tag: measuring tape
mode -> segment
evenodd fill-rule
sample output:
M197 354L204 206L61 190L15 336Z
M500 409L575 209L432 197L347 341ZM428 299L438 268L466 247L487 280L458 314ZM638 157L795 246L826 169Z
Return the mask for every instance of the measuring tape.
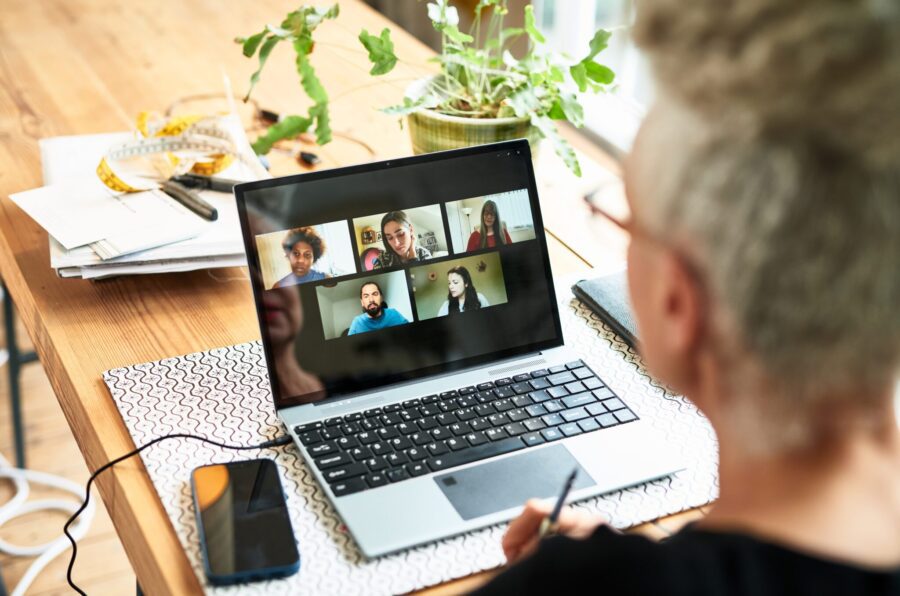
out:
M109 149L99 163L96 172L101 181L112 190L120 192L136 192L158 188L160 182L173 176L188 173L211 176L225 169L236 159L246 162L247 158L238 148L229 127L234 116L212 116L190 115L167 118L148 112L142 112L137 119L138 138L115 145Z

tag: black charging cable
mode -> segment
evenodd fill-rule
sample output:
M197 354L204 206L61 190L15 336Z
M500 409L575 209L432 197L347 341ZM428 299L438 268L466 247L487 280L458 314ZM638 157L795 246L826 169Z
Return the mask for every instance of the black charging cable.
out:
M72 573L77 553L77 546L75 540L69 531L70 526L74 523L90 502L91 487L96 477L106 470L117 464L164 440L177 438L198 440L222 448L236 450L249 450L269 448L287 445L291 443L291 436L285 435L256 445L230 445L200 436L181 433L175 433L156 438L124 455L117 458L105 464L96 470L90 477L86 485L85 499L81 506L67 521L64 527L64 532L73 547L67 571L67 581L71 588L83 596L88 596L72 579Z

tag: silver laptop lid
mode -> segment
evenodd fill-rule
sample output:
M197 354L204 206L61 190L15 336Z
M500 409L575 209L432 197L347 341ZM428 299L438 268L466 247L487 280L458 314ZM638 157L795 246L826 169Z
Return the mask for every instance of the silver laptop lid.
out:
M276 408L312 404L562 345L562 336L528 142L514 141L241 184L235 190L256 305Z

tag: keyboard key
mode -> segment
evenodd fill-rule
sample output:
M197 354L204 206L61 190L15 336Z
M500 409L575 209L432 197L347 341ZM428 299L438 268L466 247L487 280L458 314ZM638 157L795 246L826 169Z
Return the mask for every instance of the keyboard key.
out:
M503 413L499 413L497 414L493 414L487 418L493 427L499 427L509 423L510 420L507 414Z
M557 399L568 395L569 393L565 386L558 386L556 387L552 387L549 389L547 391L552 398Z
M539 418L535 418L524 421L523 423L527 430L532 431L536 431L546 427L545 423Z
M427 449L431 456L437 456L442 455L450 451L442 442L434 442L426 445L426 449Z
M564 435L568 437L577 435L583 432L579 426L575 423L570 423L562 425L558 428Z
M382 426L381 421L377 418L371 418L363 420L360 424L361 428L367 431L374 431Z
M546 425L550 427L559 425L565 422L561 415L555 413L543 416L541 419Z
M437 415L435 418L439 425L445 427L458 421L454 414L448 412Z
M530 396L534 403L540 403L552 399L547 390L539 390L531 393Z
M373 457L368 459L364 462L371 473L372 472L378 472L387 468L388 464L384 457Z
M336 446L340 449L346 451L354 447L359 446L359 442L353 437L341 437L336 440Z
M465 448L469 446L466 440L462 438L458 438L454 437L444 441L445 446L449 448L452 451L457 451Z
M511 387L515 394L520 395L525 394L529 392L533 389L528 382L520 382L515 384Z
M415 420L421 417L421 415L417 408L408 409L402 410L398 412L402 419L407 422Z
M398 482L409 478L410 477L407 471L403 468L398 468L387 471L386 475L390 482Z
M326 481L330 484L336 482L363 475L367 473L367 468L362 462L355 462L341 467L329 469L323 472Z
M521 436L521 439L525 442L527 446L531 446L538 445L545 442L544 437L540 433L536 432L532 432Z
M477 415L482 417L490 415L496 413L496 410L491 403L486 404L481 404L475 407L474 411L475 411Z
M460 395L468 395L474 393L477 389L473 386L468 386L460 389L458 391Z
M576 382L569 383L565 385L566 389L571 393L578 393L586 390L586 388L581 381L574 381Z
M355 461L365 460L369 458L373 455L370 449L363 447L356 447L347 451Z
M604 405L606 406L608 410L612 411L624 408L626 407L624 403L619 399L617 398L613 398L611 399L607 399L603 401Z
M422 460L426 458L427 454L426 450L423 448L413 447L406 450L405 455L412 461L418 461Z
M421 398L421 402L424 406L424 404L429 404L437 401L439 397L435 394L436 395L432 395Z
M557 374L566 372L566 367L561 365L562 366L556 366L548 368L549 374Z
M509 385L512 383L512 379L508 378L502 378L495 381L495 383L496 387L500 387L504 386Z
M459 408L471 408L479 403L473 395L468 397L460 397L457 401Z
M478 418L470 421L470 426L473 431L482 431L492 427L490 421L486 418Z
M514 405L511 399L499 399L492 403L493 405L498 412L505 412L514 408Z
M612 413L607 413L596 417L595 420L599 424L604 428L617 425L618 421Z
M508 436L506 432L503 428L492 428L485 431L485 435L492 441L498 441L507 437Z
M455 411L453 413L459 421L464 422L472 419L478 417L474 409L470 407L466 407Z
M551 386L550 382L543 378L537 378L529 381L529 385L535 390L543 389Z
M601 403L592 403L586 408L589 413L594 416L600 415L606 413L607 411L606 407Z
M356 437L361 444L367 445L377 441L379 437L373 432L364 431L357 434Z
M370 450L377 456L384 455L392 451L391 447L387 444L379 441L369 445Z
M414 477L423 475L431 472L427 466L425 462L420 462L418 463L411 463L406 465L406 469L410 476Z
M585 366L584 362L581 360L577 360L568 363L565 365L567 369L577 369L577 368Z
M412 446L411 442L408 438L404 437L399 437L392 439L388 442L395 451L399 451L404 450Z
M572 372L578 379L583 380L592 377L594 377L593 372L589 369L585 367L582 367L572 370Z
M560 413L563 418L567 422L575 422L582 419L589 417L587 411L582 407L577 408L566 410Z
M329 441L330 442L321 442L313 445L308 448L308 451L314 459L316 458L333 453L337 451L335 444Z
M357 412L356 413L352 413L344 416L345 420L345 421L352 422L361 421L364 417L363 413Z
M477 432L471 433L464 437L471 446L477 446L485 443L489 441L486 435L482 432Z
M526 411L529 415L533 417L542 415L548 412L544 406L540 404L534 404L534 405L527 407Z
M546 369L538 369L540 370L532 371L530 375L534 378L538 378L546 376L550 374L548 370Z
M590 392L585 392L566 397L562 400L566 407L569 408L590 404L596 401L596 399Z
M519 422L528 418L529 418L529 414L522 408L516 408L507 412L509 419L513 422Z
M333 493L336 497L340 497L364 490L368 487L363 480L359 478L355 478L335 483L330 485Z
M547 411L552 413L560 411L566 408L564 406L561 402L549 401L542 405Z
M552 385L557 386L564 385L571 382L577 380L571 372L564 372L549 376L547 379Z
M511 387L499 387L493 391L497 398L510 398L515 396L516 394Z
M380 416L383 412L382 408L374 408L370 410L367 410L364 414L367 419L370 418L377 417L375 416Z
M315 422L296 426L295 425L294 430L295 434L300 435L306 432L319 429L324 426L322 422Z
M429 417L418 419L417 423L421 430L428 431L438 426L438 422L434 416L429 416Z
M440 458L435 458L427 461L432 470L437 471L512 452L525 448L526 444L518 438L510 438L499 441L487 443L474 447L445 455Z
M387 413L389 414L384 414L378 419L386 426L391 426L396 424L402 421L402 418L396 413Z
M452 434L457 437L464 435L470 432L471 429L467 423L456 423L451 425L450 425L449 429Z
M443 412L449 412L459 408L458 401L457 399L449 399L438 402L437 404L439 408Z
M475 395L476 401L483 404L485 403L489 403L497 397L494 394L493 389L486 391L482 391L476 394Z
M340 428L335 426L336 427L328 427L321 429L317 431L323 440L329 440L336 439L342 436Z
M302 444L309 446L322 441L320 431L316 430L311 430L299 434L299 439Z
M426 444L432 441L432 436L428 433L423 431L421 432L416 432L408 435L409 440L416 446L421 446Z
M629 422L638 418L634 413L626 409L618 410L614 412L615 417L622 423Z
M482 383L477 385L477 390L480 391L486 391L490 390L494 388L494 384L490 382L485 382L487 383Z
M451 438L451 434L450 431L443 427L439 427L430 431L430 432L434 441L442 441Z
M440 393L439 395L439 399L442 400L446 400L450 398L453 398L458 397L459 393L455 390L451 390L453 391L448 391Z
M518 374L520 375L516 375L512 378L514 383L519 383L528 381L531 377L530 374Z
M418 408L419 412L422 417L431 417L436 415L440 413L440 410L433 404L427 404L429 405L424 405Z
M402 407L401 404L397 403L399 404L391 404L383 407L383 411L386 413L390 413L399 411Z
M361 431L361 428L359 424L355 422L352 422L341 425L341 430L344 435L353 435Z
M325 427L330 427L339 425L343 423L343 418L339 416L338 417L334 417L326 419L324 423Z
M525 407L534 403L529 395L517 395L512 401L515 406L521 408Z
M528 429L520 422L515 422L505 426L503 429L511 436L517 436L526 433Z
M616 396L608 387L604 387L593 391L593 394L599 399L604 399Z
M409 462L409 460L403 452L398 453L394 452L386 456L386 460L388 464L392 467L397 467Z
M590 390L597 389L603 387L603 383L599 379L595 377L590 377L582 380L583 384Z
M420 405L422 400L418 399L412 399L402 402L402 405L404 409L409 409Z
M366 482L370 488L374 488L382 486L388 484L388 480L385 474L371 474L365 477Z
M591 418L588 418L581 420L577 423L580 428L585 432L591 432L600 428L599 424L595 420Z
M413 433L419 430L418 425L413 422L402 422L397 424L395 428L399 434L406 436Z
M553 441L561 439L564 435L556 428L548 428L540 431L541 436L547 441Z

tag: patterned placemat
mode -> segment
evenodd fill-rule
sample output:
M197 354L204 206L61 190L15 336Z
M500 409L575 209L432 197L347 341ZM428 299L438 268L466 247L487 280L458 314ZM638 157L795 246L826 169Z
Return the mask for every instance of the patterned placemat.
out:
M373 560L363 558L294 445L259 452L234 452L190 440L167 440L142 453L143 461L199 580L210 592L223 594L239 589L246 594L402 594L498 566L504 562L500 544L505 524ZM166 433L191 433L233 444L252 444L283 434L272 404L262 345L253 342L107 371L103 377L137 446ZM576 506L601 513L616 527L625 528L710 502L717 495L716 446L711 426L691 403L652 384L643 370L639 357L578 300L561 296L560 309L566 342L644 419L648 421L684 454L691 467L676 475L580 503ZM203 572L189 480L191 470L197 466L257 457L274 457L279 469L301 555L301 572L289 578L228 588L208 587Z

